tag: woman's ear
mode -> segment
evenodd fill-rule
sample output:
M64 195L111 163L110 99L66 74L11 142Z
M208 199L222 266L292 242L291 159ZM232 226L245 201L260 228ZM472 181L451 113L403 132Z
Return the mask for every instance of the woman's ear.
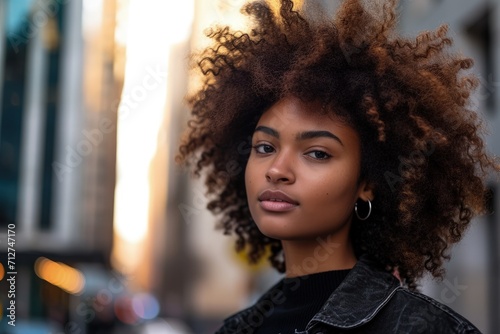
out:
M359 195L358 197L365 202L369 200L372 201L374 200L374 186L372 182L362 181L359 188Z

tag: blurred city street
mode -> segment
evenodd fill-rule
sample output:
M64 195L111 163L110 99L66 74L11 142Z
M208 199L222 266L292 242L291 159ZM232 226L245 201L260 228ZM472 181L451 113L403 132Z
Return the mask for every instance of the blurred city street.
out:
M206 209L207 200L202 183L177 166L174 161L181 134L190 115L183 98L199 83L189 72L189 55L207 46L206 28L218 24L241 28L247 23L240 11L244 0L0 0L0 334L209 334L218 329L224 318L250 304L281 276L266 265L248 265L243 256L234 251L234 239L214 229L216 219ZM485 140L491 152L500 155L500 0L419 0L400 1L401 21L398 29L405 34L434 29L447 22L457 47L475 60L475 72L481 81L473 101L485 118L490 134ZM478 218L462 243L453 250L453 258L447 265L447 277L442 282L426 281L422 291L461 313L485 333L497 333L500 326L500 230L499 226L500 190L498 180L491 180L493 215ZM339 1L325 0L299 0L295 4L306 11L310 1L333 13Z

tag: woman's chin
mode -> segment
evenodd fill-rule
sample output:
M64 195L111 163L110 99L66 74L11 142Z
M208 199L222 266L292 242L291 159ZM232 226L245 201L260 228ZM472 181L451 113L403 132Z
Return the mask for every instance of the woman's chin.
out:
M285 228L276 226L258 226L260 232L267 237L283 241L296 241L308 239L314 239L318 236L315 234L309 235L303 231L294 231L289 228Z

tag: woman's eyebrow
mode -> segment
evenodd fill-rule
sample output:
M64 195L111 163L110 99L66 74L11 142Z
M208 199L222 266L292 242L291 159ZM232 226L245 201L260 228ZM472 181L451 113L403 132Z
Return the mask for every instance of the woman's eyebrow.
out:
M269 127L263 126L257 126L254 131L254 133L260 131L272 136L279 139L279 134L276 130Z
M316 138L320 137L324 137L331 138L335 140L341 144L343 146L344 146L342 141L341 141L339 137L328 131L324 130L319 130L321 131L305 131L300 133L296 135L296 140L304 140Z
M315 138L324 137L330 138L335 140L344 146L343 142L341 141L339 137L328 131L324 130L318 131L305 131L297 134L296 139L298 141L306 140ZM265 126L257 126L254 131L254 133L260 131L279 139L279 132L272 128Z

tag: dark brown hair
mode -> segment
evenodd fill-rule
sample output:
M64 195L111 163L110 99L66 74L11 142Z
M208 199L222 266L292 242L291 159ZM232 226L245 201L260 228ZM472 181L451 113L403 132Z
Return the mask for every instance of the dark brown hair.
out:
M464 71L472 67L472 60L447 51L451 42L445 25L432 32L423 32L413 40L397 36L394 31L397 1L387 1L379 14L364 8L358 0L344 0L334 21L322 20L307 20L293 8L293 1L282 0L279 12L274 12L266 2L252 2L242 10L254 20L254 27L247 32L233 31L228 27L220 27L207 32L214 44L195 57L203 79L202 87L188 99L193 115L179 150L178 161L192 166L196 175L206 174L207 195L211 198L208 207L214 214L221 214L221 226L226 234L236 233L236 248L247 249L250 261L257 262L264 254L267 246L271 249L270 261L278 270L283 271L281 242L267 237L260 232L250 216L245 192L244 171L249 154L253 130L261 114L284 96L294 96L306 101L320 101L327 111L343 118L359 132L362 143L362 178L372 183L375 189L374 210L368 221L352 220L351 238L357 254L368 253L389 270L397 268L408 286L415 287L415 282L427 271L436 277L443 277L442 265L450 245L459 241L474 215L485 212L485 181L488 171L498 172L499 168L494 159L486 155L481 123L476 112L470 109L470 95L477 85L477 79Z

